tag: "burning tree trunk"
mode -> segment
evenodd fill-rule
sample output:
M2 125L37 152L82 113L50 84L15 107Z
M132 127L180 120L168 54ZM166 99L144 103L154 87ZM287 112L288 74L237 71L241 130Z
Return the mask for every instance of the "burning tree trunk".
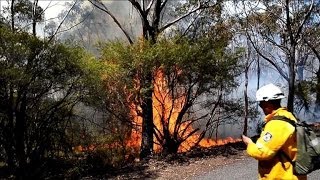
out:
M143 118L142 125L142 136L141 147L140 158L143 159L152 154L153 150L153 131L154 133L153 126L154 128L153 119L153 109L152 96L153 92L152 85L152 74L147 74L147 80L143 83L145 83L145 87L149 87L145 95L143 96L144 98L142 101L142 106L141 104Z
M169 137L165 137L164 140L164 142L162 146L163 147L163 151L162 152L164 155L175 154L178 152L178 149L181 143L176 141L176 139Z
M202 130L194 125L209 117L209 114L204 114L200 117L187 115L191 112L191 107L195 105L195 99L199 98L201 90L194 87L194 85L183 87L179 86L178 80L183 73L180 69L170 70L169 74L165 74L163 69L159 68L154 76L154 90L153 99L155 131L156 142L164 154L170 154L188 150L198 145L205 147L213 146L218 144L218 142L208 138L204 138L207 130ZM220 95L215 103L212 107L212 112L219 111L219 104L221 103L222 95ZM209 130L214 121L215 120L210 118L206 122L206 126ZM223 94L223 91L219 92Z
M182 94L177 94L174 89L178 87L176 83L169 83L161 68L153 73L153 110L153 120L155 132L154 133L155 137L154 141L156 151L163 153L165 155L174 154L180 151L186 151L199 144L200 146L207 147L215 145L219 143L210 139L204 139L204 137L206 130L201 132L199 128L193 128L194 123L208 116L207 114L197 118L187 120L184 118L192 106L191 99L192 96L182 93L186 91L178 91ZM135 123L143 125L142 117L138 116L139 108L139 104L132 104L131 108L132 114L135 118ZM136 136L141 133L135 131L132 135L132 140L137 142ZM219 100L213 109L217 108L220 101ZM191 93L190 89L185 92ZM227 140L225 143L233 141ZM221 141L220 143L222 144L225 142ZM167 84L173 85L171 87ZM133 143L129 142L128 145ZM177 76L176 76L174 81L176 80ZM222 96L220 96L220 100ZM143 139L141 135L141 139Z

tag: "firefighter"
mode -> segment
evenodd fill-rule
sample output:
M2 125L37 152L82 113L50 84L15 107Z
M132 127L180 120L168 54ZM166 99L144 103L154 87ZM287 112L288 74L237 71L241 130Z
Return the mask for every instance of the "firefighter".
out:
M247 146L247 154L252 157L258 160L258 167L259 179L264 180L273 180L277 179L286 180L307 179L307 176L298 176L294 174L293 166L288 158L294 161L296 156L297 146L295 139L296 138L295 131L295 127L289 123L276 118L285 117L292 120L297 121L293 114L283 107L281 107L281 99L285 98L284 94L281 89L273 84L269 84L260 88L256 93L256 99L259 103L260 108L262 109L265 115L265 125L257 141L255 143L248 137L242 134L242 140Z

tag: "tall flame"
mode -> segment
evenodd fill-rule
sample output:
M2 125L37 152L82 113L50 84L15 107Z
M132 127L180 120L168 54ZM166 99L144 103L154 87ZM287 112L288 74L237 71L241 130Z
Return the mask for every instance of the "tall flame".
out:
M175 131L177 131L180 138L187 138L179 147L178 151L183 152L187 151L198 143L199 146L204 147L209 147L226 144L227 143L239 141L239 139L234 139L230 137L225 139L220 139L216 141L212 139L206 138L201 139L201 135L198 132L192 133L196 130L186 122L180 122L178 130L177 127L177 119L179 114L182 109L185 102L186 94L180 94L178 98L173 99L168 88L168 84L165 78L161 68L154 72L153 93L152 99L153 101L153 118L154 124L157 130L158 131L154 133L159 133L163 132L164 128L168 128L171 134ZM141 144L141 128L132 129L132 133L130 138L127 142L128 146L139 148ZM141 127L142 121L142 117L137 114L142 111L140 107L133 103L131 103L130 110L134 122ZM154 148L156 152L162 149L159 143L154 136ZM180 70L177 70L178 75ZM186 137L191 134L192 136Z

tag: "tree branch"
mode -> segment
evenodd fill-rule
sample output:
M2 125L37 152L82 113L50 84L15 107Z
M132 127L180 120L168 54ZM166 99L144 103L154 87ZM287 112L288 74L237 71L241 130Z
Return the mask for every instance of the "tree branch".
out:
M151 8L153 3L154 3L155 0L154 0L150 1L150 2L145 11L146 14L148 14Z
M103 3L103 2L100 1L102 0L89 0L89 2L97 8L109 15L121 30L125 35L130 44L133 44L133 42L128 33L126 32L117 19L108 9ZM99 3L102 7L101 7L95 3L93 2L95 2ZM131 1L133 0L129 0Z
M160 11L162 11L168 1L169 0L165 0L161 5L160 7Z
M320 60L320 54L319 53L316 49L310 42L305 39L303 39L306 44L310 47L313 53L314 53L318 60Z
M304 18L303 22L301 23L295 36L296 39L298 39L298 37L299 37L304 25L311 15L312 12L314 8L314 0L312 0L310 7L307 13Z
M197 7L194 9L181 16L177 18L165 25L161 28L160 27L159 32L162 32L163 31L172 25L186 17L201 9L204 9L217 6L219 4L217 3L211 6L203 6L203 5L199 3Z
M130 3L131 1L131 3L139 13L141 18L142 22L147 29L150 29L151 28L149 22L147 18L148 16L149 11L153 3L153 0L152 1L148 6L149 7L145 10L147 11L143 11L143 10L140 5L136 0L128 0Z
M273 66L274 66L284 79L285 78L288 82L289 80L289 78L288 77L282 69L269 58L267 57L262 53L261 53L260 49L256 46L251 37L247 31L247 30L245 31L248 38L253 47L259 55L267 61Z
M147 12L149 11L148 8L147 9L148 11L144 11L139 3L135 0L128 0L138 11L142 17L147 16ZM149 4L149 10L151 8L152 4Z
M64 22L70 13L71 11L78 1L79 0L76 0L72 6L68 11L66 15L60 23L56 30L55 31L50 37L48 41L49 42L53 41L52 40L58 32L58 31L61 27Z
M57 33L57 34L60 33L68 31L72 29L85 21L90 15L89 14L77 23L65 29L58 32ZM81 36L82 40L83 40L83 39ZM80 31L79 32L81 35Z
M291 23L290 16L289 0L287 0L285 1L285 5L286 21L286 25L290 39L291 44L294 44L295 46L296 42L293 35Z

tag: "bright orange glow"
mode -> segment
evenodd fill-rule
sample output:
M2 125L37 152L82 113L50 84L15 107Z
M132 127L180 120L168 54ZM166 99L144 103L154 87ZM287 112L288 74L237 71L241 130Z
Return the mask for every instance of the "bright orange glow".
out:
M187 123L189 122L177 122L178 116L183 107L185 100L186 94L183 94L184 91L179 91L180 94L173 99L171 93L168 88L168 84L161 69L154 72L153 93L153 120L155 125L158 130L156 133L160 133L163 135L164 128L167 128L172 136L174 131L178 132L178 136L184 139L195 129ZM129 104L130 112L133 122L134 127L131 132L130 137L126 140L125 144L127 148L131 148L136 152L138 152L141 146L142 122L142 116L141 118L142 111L141 107L136 103L132 101L133 97L132 94L128 93L127 101ZM210 147L222 145L235 142L241 141L241 139L234 139L230 137L223 139L214 140L208 138L204 138L198 142L200 138L200 134L196 132L187 138L178 148L178 152L184 152L188 151L198 143L198 146L203 147ZM78 153L92 151L96 149L96 145L84 146L80 145L73 148L74 152ZM154 136L154 149L156 152L160 152L162 147ZM105 148L115 148L120 146L118 143L112 143L114 144L102 145ZM135 85L135 89L139 91L140 85L139 78L136 78ZM178 75L180 70L176 70ZM139 99L135 99L135 101L140 101Z
M73 151L77 153L85 152L92 151L96 148L95 147L94 145L85 146L80 145L73 147Z
M186 138L194 129L192 126L188 125L188 122L177 122L178 117L179 113L182 109L185 102L186 93L184 95L182 90L180 96L173 99L168 88L168 84L161 69L158 69L154 74L154 81L153 83L154 87L153 92L153 120L156 127L160 132L160 134L163 134L164 128L168 129L171 135L176 131L179 137ZM178 152L186 152L198 142L198 145L202 147L209 147L227 144L227 143L240 141L240 139L234 139L230 137L224 139L220 139L216 141L212 139L204 138L199 142L200 137L200 133L195 133L187 138L179 147ZM141 144L141 128L137 128L132 131L131 138L128 140L127 145L133 147L139 148ZM134 123L141 126L142 121L142 117L137 115L141 113L141 108L133 103L131 103L130 108ZM154 148L156 152L161 150L159 143L154 136ZM139 86L139 82L136 82L137 86ZM179 70L177 70L177 74L179 74ZM175 126L179 125L178 128Z
M138 115L138 111L139 113L141 110L141 108L133 103L131 103L130 106L130 111L131 115L133 118L133 123L135 126L136 127L132 129L130 138L128 140L127 138L126 145L129 147L131 147L135 149L139 149L141 145L141 143L142 135L141 137L142 131L142 117Z

